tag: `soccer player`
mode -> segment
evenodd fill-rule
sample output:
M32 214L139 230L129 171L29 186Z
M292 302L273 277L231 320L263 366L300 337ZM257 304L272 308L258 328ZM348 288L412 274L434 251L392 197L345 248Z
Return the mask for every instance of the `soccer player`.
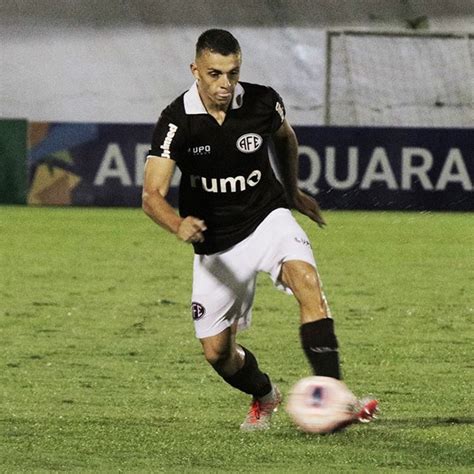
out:
M269 427L271 416L281 402L281 394L268 375L261 370L253 353L236 342L237 331L250 325L257 272L268 272L276 286L294 295L299 305L301 326L300 331L302 347L315 374L340 379L338 345L330 312L322 288L309 240L290 212L290 208L297 209L322 227L326 224L316 201L297 188L298 159L296 135L286 119L283 101L276 91L269 87L239 81L242 56L239 42L226 30L212 29L202 33L197 42L195 59L190 68L195 81L191 88L163 110L155 129L145 168L143 195L143 209L152 220L194 247L192 311L196 334L202 345L205 358L227 383L253 397L250 409L240 429L247 430L265 429ZM176 165L182 172L179 193L179 216L165 199ZM271 140L274 144L276 164L281 183L277 180L270 164L267 147Z

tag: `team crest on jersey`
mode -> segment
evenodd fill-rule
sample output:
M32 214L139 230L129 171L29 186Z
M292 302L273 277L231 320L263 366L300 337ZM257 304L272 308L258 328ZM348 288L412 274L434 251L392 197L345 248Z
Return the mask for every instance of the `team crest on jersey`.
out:
M192 302L192 307L191 305L192 312L192 316L195 321L200 319L205 315L206 311L204 307L204 306L197 302Z
M258 150L261 146L263 142L263 138L259 135L255 133L248 133L241 136L237 139L236 145L239 150L244 153L252 153Z

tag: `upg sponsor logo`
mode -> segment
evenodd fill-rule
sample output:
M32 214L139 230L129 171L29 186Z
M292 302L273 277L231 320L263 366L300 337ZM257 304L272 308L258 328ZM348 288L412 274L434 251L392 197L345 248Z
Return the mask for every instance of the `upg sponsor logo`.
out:
M211 146L209 145L198 145L200 146L195 146L188 149L188 152L193 154L191 155L195 156L200 156L207 155L211 154Z

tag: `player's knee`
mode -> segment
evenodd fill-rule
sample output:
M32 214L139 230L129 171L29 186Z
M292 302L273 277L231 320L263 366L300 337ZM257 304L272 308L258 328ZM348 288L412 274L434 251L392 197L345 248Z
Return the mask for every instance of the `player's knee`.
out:
M231 352L231 348L226 346L214 346L212 347L204 348L204 356L208 363L214 367L218 367L227 363L227 362L231 357L232 353Z

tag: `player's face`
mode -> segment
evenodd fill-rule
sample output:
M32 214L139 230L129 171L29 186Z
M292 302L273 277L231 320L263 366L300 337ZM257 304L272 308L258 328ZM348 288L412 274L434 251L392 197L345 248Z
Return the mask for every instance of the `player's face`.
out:
M206 50L199 55L191 66L192 73L198 82L198 89L202 100L207 108L227 109L232 99L235 87L239 79L241 60L241 54L232 54L226 56Z

